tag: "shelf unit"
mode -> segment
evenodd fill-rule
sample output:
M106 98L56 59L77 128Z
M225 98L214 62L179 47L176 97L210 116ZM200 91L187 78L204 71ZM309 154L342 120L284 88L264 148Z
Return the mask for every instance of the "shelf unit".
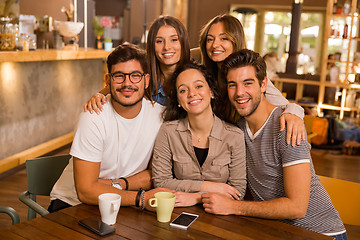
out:
M360 92L360 84L352 83L355 78L354 66L360 64L360 59L355 62L355 54L353 49L355 49L354 44L359 45L360 39L357 35L360 17L357 11L357 0L350 0L350 10L348 14L333 14L334 10L333 7L336 0L327 0L327 8L325 26L325 32L323 50L322 62L319 86L319 95L317 107L318 114L320 113L325 109L339 111L339 118L343 120L345 112L350 112L350 116L353 117L360 118L360 107L346 107L346 98L349 90L354 90ZM325 87L337 87L342 88L340 106L335 106L324 103L325 91ZM341 83L335 84L326 81L327 71L327 63L337 62L340 66L340 79ZM335 41L340 42L343 48L341 59L337 59L336 61L328 60L329 48L329 41ZM339 23L343 31L337 34L332 34L333 29L331 23L337 24ZM348 24L348 31L344 35L344 27L340 24Z

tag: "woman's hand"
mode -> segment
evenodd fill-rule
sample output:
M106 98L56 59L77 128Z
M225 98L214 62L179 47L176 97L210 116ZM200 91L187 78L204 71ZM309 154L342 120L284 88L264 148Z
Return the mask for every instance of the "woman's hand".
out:
M293 114L288 113L284 113L280 118L281 127L280 131L283 131L285 128L285 122L287 126L287 144L291 144L294 148L295 144L300 145L301 141L301 139L306 140L305 129L304 123L302 119L297 116Z
M103 109L102 105L106 103L106 98L103 94L99 93L95 93L91 98L84 106L84 111L88 111L92 114L94 111L98 114L100 114L100 113Z
M175 207L186 207L196 205L196 204L201 202L201 194L199 193L191 193L181 192L177 192L175 193L176 197Z
M240 197L240 193L237 189L233 187L228 184L224 183L218 183L214 182L204 181L201 187L200 191L203 192L214 192L222 194L228 197L229 198L238 200Z

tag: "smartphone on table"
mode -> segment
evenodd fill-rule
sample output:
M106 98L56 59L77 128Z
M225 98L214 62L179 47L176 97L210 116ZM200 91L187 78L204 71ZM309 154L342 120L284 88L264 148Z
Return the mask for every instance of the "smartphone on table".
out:
M170 223L170 226L186 230L186 229L200 216L195 214L183 212L181 214Z
M92 231L101 236L111 233L115 231L115 228L107 224L102 222L101 220L94 217L90 217L90 218L79 220L78 224Z

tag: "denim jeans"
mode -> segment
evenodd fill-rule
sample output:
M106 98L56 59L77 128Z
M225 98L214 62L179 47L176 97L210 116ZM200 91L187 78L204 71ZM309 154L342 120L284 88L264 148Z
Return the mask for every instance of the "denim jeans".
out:
M332 236L330 237L333 237L337 240L348 240L346 232L345 233Z
M71 205L59 199L54 199L56 200L52 200L49 207L48 206L48 210L50 213L58 211L65 208L71 207Z

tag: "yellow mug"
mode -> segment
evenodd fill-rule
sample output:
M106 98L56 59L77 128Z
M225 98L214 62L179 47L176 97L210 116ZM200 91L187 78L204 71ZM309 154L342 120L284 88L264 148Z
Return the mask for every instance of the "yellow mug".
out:
M169 222L174 208L176 198L174 193L166 192L159 192L154 194L154 198L149 199L149 205L152 207L156 207L157 216L157 220L160 222Z

